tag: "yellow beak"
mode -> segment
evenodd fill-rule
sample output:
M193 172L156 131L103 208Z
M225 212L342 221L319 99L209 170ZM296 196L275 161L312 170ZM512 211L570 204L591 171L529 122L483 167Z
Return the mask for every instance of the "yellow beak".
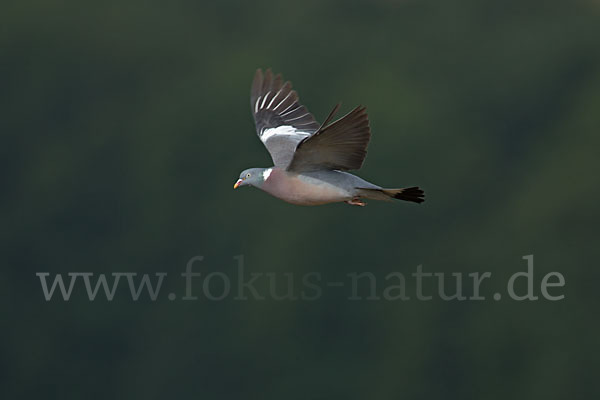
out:
M240 186L243 181L242 179L238 179L238 181L234 184L233 188L236 189Z

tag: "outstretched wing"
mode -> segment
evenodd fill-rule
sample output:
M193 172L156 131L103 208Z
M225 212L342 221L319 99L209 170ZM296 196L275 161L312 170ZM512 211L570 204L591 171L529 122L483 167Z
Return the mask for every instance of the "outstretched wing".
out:
M297 172L326 169L344 170L360 169L366 155L366 149L371 136L368 118L365 107L359 106L343 117L328 125L326 125L338 109L339 104L331 113L321 128L316 131L313 135L305 137L298 145L288 170Z
M319 125L305 107L301 105L297 94L289 81L284 83L280 74L274 76L269 68L263 75L262 69L258 69L254 77L251 90L251 106L258 135L270 154L276 167L287 168L294 155L294 151L299 143L319 129Z

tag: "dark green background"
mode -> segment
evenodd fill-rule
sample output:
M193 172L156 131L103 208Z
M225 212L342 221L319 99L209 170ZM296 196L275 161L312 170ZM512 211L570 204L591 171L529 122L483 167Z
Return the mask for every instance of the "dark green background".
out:
M120 399L144 398L259 399L422 399L593 398L598 396L599 271L598 262L600 87L600 4L596 1L297 1L293 2L25 1L8 0L0 5L0 152L2 268L0 274L0 394L1 398ZM358 104L368 105L373 137L361 176L384 186L421 185L428 195L425 204L371 202L366 208L335 205L304 207L291 206L256 190L233 191L231 186L243 168L271 165L269 156L256 137L249 108L249 85L256 67L270 67L292 81L303 101L321 122L336 102L343 101L343 112ZM525 269L524 255L535 254L536 289L544 273L557 270L565 276L564 301L516 302L507 298L477 302L347 301L348 292L328 287L318 301L167 301L166 292L183 293L180 275L191 256L206 256L198 271L235 273L234 255L244 254L247 272L305 273L318 270L325 279L340 280L349 272L370 271L380 277L394 270L409 275L420 265L433 272L493 272L484 294L503 291L509 275ZM88 301L81 286L69 301L45 301L36 272L65 273L75 271L169 273L158 301L132 301L124 286L113 301Z

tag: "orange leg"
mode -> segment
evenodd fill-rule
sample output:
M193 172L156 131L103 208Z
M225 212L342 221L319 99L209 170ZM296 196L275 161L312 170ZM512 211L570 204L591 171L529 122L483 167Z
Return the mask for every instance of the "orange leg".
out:
M357 197L356 197L351 200L345 201L345 203L352 205L364 207L366 204L365 202L361 201L361 199Z

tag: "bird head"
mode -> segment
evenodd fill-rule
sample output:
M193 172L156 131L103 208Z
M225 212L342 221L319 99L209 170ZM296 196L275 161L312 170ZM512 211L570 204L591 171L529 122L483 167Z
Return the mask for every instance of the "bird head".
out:
M234 189L237 189L239 187L249 185L257 187L260 187L266 178L266 171L270 172L270 168L250 168L252 169L247 169L241 172L239 178L234 185Z

